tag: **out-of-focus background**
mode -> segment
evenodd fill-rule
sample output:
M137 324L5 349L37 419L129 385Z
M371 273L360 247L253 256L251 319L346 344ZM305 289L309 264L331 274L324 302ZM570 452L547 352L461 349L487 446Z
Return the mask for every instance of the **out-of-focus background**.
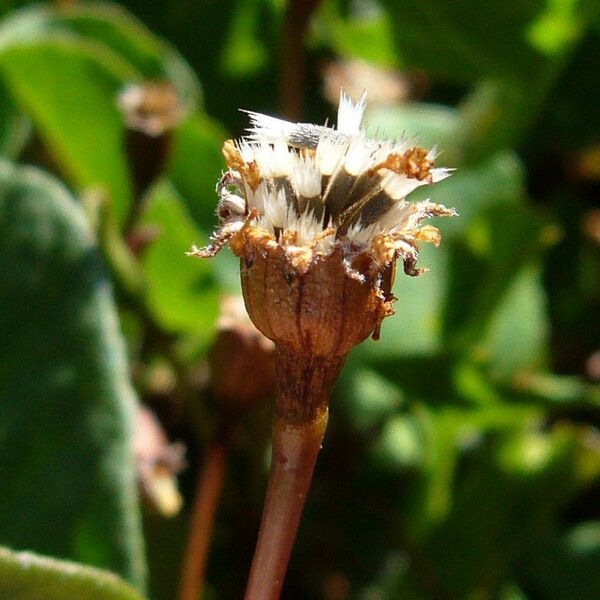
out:
M239 293L237 263L228 250L210 262L184 257L192 243L205 244L216 224L214 188L224 166L219 149L226 138L242 134L247 118L238 108L320 123L333 120L341 86L356 98L368 90L368 131L391 137L407 136L440 150L438 165L458 168L452 177L420 194L457 208L461 218L443 221L441 248L423 248L422 264L431 270L419 278L396 278L396 316L385 321L380 342L369 341L353 351L336 390L328 432L284 588L284 598L336 600L596 600L600 594L600 3L594 0L451 1L359 0L199 0L131 1L115 4L60 1L46 4L1 0L0 9L0 546L1 598L139 598L132 589L102 573L13 553L21 550L111 570L153 600L176 599L199 471L211 448L224 448L225 459L216 468L224 478L206 571L206 599L242 598L262 506L267 466L272 387L268 344L255 340L232 297Z

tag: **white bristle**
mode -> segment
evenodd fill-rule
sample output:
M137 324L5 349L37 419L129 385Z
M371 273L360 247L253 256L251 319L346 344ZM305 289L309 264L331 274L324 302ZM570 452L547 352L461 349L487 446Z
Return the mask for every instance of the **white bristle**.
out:
M360 133L361 126L366 106L366 90L363 94L360 100L356 103L342 90L340 93L340 97L338 109L337 130L341 133L349 135L355 135Z

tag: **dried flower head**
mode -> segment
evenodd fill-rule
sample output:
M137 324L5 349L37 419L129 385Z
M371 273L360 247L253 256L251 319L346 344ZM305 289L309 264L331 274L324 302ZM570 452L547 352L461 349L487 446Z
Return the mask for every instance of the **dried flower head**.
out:
M216 187L220 199L217 211L221 224L211 245L204 249L192 248L191 256L211 257L227 244L241 258L243 291L248 311L256 326L279 346L320 356L345 356L352 347L373 332L377 335L382 319L393 313L391 289L396 259L403 260L405 274L416 276L425 270L416 268L419 241L440 244L440 235L436 227L421 224L428 217L456 215L455 211L429 201L410 203L405 198L418 187L440 181L449 175L448 169L434 167L436 151L413 146L408 141L376 140L367 138L361 126L365 105L365 94L357 104L341 92L337 128L285 121L249 111L251 126L245 139L224 142L223 153L229 168Z
M419 241L440 243L439 231L421 222L428 217L455 215L455 211L429 201L410 203L405 198L417 187L445 179L449 170L434 168L435 153L405 142L369 140L361 128L366 96L356 104L341 93L337 128L289 122L249 111L251 126L245 139L225 142L223 152L229 169L216 187L220 199L217 210L221 225L211 245L204 249L192 248L191 255L210 258L227 244L241 260L242 289L248 313L255 326L276 345L278 391L274 411L271 466L262 522L245 598L278 598L313 471L326 428L330 393L350 349L371 334L378 335L381 320L392 313L392 286L396 259L402 259L405 273L415 276L423 271L416 268Z
M129 209L124 228L128 238L138 224L138 218L143 209L143 198L152 184L162 173L170 154L173 132L185 116L186 112L174 84L166 80L151 80L128 84L120 93L116 101L125 126L124 145L133 186L134 200ZM127 239L133 249L139 240Z

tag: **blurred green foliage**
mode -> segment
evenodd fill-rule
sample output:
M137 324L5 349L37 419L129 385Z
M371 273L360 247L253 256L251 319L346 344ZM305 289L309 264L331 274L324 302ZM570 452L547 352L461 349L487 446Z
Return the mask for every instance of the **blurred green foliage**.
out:
M442 151L437 163L458 168L450 179L418 193L457 208L461 217L444 224L441 248L423 250L422 261L431 271L419 278L396 278L396 315L384 322L380 342L368 341L352 353L335 394L331 422L284 590L284 598L362 599L567 600L600 598L600 367L600 222L598 200L600 176L600 3L595 0L527 0L522 2L323 0L313 13L304 43L304 119L319 122L334 111L326 94L333 64L346 86L370 86L369 131L396 137L407 135ZM280 64L290 56L285 35L289 3L277 0L148 3L129 0L120 4L60 2L49 5L0 0L0 458L0 544L112 570L156 600L175 598L197 463L219 419L214 406L200 395L197 384L213 335L220 293L238 291L236 260L225 254L207 263L184 258L192 243L205 244L214 226L215 184L223 167L220 145L246 125L238 107L282 115ZM259 410L239 422L208 568L210 598L241 598L257 529L265 477L264 452L268 437L268 412ZM190 468L181 476L184 514L169 521L147 511L142 533L134 487L132 383L142 401L156 409L170 435L187 443ZM174 88L186 115L167 141L171 151L139 198L124 118L116 98L128 83L166 79ZM95 571L1 551L0 594L4 598L135 598L135 592ZM370 79L342 76L349 61L359 61ZM149 589L144 590L144 560L149 564ZM155 373L168 373L167 384L157 385ZM136 149L143 161L150 139ZM390 76L402 93L390 93Z
M47 600L59 600L69 597L81 600L141 600L142 596L132 588L110 573L81 565L37 556L27 552L15 553L0 547L0 591L4 597L16 600L27 600L33 598L43 598Z
M3 543L106 566L142 585L145 573L137 503L131 437L135 407L110 288L83 212L62 185L36 169L0 164L0 277L3 283L0 304L0 345L4 349L0 381L3 412L0 463L2 490L0 496L0 527Z

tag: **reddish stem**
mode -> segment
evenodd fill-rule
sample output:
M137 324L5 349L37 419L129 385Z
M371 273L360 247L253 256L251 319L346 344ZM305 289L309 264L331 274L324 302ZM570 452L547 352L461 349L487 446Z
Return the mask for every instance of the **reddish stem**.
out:
M272 461L266 498L258 540L247 588L245 600L277 600L280 595L287 566L311 481L313 470L326 428L327 420L327 408L321 414L315 421L297 426L286 422L280 417L275 417L273 429Z
M196 498L194 503L187 549L184 559L179 600L197 600L201 598L212 531L219 499L221 492L226 471L227 453L225 446L222 442L214 442L206 454L197 486Z
M306 85L306 37L310 23L310 19L321 0L290 0L284 18L281 36L281 67L280 88L281 106L283 114L289 119L298 121L302 118L304 110L304 97Z
M312 477L315 464L327 426L329 397L334 384L344 362L346 356L321 357L287 348L278 345L277 350L278 394L273 425L272 458L267 492L257 544L244 600L277 600L280 596L284 578Z

